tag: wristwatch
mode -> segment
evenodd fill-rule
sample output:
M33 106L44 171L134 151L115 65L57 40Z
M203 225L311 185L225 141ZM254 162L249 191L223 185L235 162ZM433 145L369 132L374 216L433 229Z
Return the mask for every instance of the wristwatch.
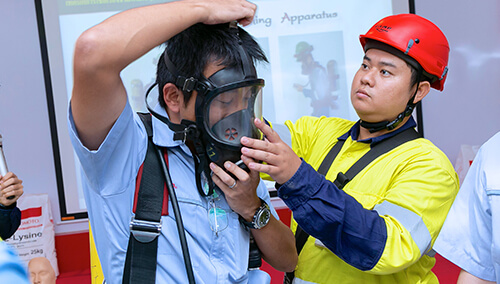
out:
M260 199L261 201L261 205L256 211L251 222L246 221L243 217L240 216L240 222L248 228L255 229L261 229L267 225L270 219L271 215L271 211L268 205L264 200Z

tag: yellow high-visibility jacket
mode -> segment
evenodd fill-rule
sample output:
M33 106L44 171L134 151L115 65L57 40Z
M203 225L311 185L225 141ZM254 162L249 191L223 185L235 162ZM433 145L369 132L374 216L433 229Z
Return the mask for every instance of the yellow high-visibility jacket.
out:
M355 141L359 128L354 122L337 118L327 118L303 117L293 124L289 120L286 124L290 131L293 150L304 160L299 169L291 179L279 187L279 195L293 212L292 231L296 230L297 221L310 236L300 254L295 273L298 283L438 283L437 277L430 271L435 262L431 249L458 191L458 177L447 157L427 139L419 138L408 142L380 156L367 166L341 190L333 185L338 172L345 172L370 149L370 141ZM325 178L316 172L322 161L340 136L351 130L355 132L343 136L346 140L341 150L331 166ZM411 118L401 129L416 126Z

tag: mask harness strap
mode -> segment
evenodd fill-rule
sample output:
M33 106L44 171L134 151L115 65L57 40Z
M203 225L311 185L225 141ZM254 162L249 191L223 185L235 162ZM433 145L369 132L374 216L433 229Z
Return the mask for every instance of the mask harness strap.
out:
M211 171L209 167L209 159L206 153L205 146L201 136L203 135L196 125L196 123L190 121L192 126L197 129L196 135L186 137L193 143L195 152L191 151L194 158L195 166L195 173L196 183L198 191L201 196L209 196L213 194L215 187L215 185L210 177ZM176 68L169 58L165 51L165 62L169 71L173 74L177 75L176 84L182 91L190 93L194 90L198 91L198 96L196 99L196 109L203 100L203 97L208 89L206 86L193 77L187 78L179 75ZM208 189L205 192L204 188Z
M368 129L370 133L378 132L385 129L390 131L394 129L402 122L404 118L411 115L416 105L413 101L418 91L422 75L422 69L418 68L416 89L415 92L408 102L404 111L397 116L393 121L385 121L373 123L360 120L360 125L363 127Z
M251 75L254 73L251 67L252 65L247 53L243 48L243 43L239 35L239 31L238 26L236 21L234 21L230 23L230 30L234 35L237 40L238 44L238 48L241 58L243 73L245 77L246 80L247 76Z
M195 165L197 189L202 196L212 195L214 191L215 185L209 177L211 173L209 166L209 159L206 153L204 145L201 138L202 133L198 128L195 122L183 119L180 124L173 123L167 118L157 113L151 108L147 102L147 97L154 86L154 85L150 87L146 96L146 105L150 113L164 123L174 132L173 140L178 141L180 140L184 142L188 141L192 141L194 147L194 151L190 148L192 154L194 158ZM189 93L194 90L198 91L199 96L203 95L208 90L206 86L193 77L188 78L183 76L180 76L175 66L168 57L167 52L164 52L164 61L168 69L173 75L177 77L175 85L183 91ZM202 176L206 177L202 180ZM205 192L204 188L208 189Z

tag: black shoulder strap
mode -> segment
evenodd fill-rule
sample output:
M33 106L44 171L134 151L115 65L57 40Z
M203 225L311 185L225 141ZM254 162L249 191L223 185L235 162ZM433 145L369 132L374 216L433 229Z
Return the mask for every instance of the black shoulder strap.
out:
M339 189L341 189L369 164L381 155L407 142L421 137L421 135L412 128L409 128L388 139L382 141L376 144L345 173L339 172L334 183ZM339 140L332 148L327 155L318 169L318 173L326 176L327 173L331 165L340 151L344 143L344 140ZM299 255L309 236L298 224L295 235L297 252ZM285 274L284 283L287 284L291 284L294 277L294 272L290 272Z
M296 246L297 254L299 255L309 236L298 224L296 230L295 234ZM283 283L286 284L292 284L292 282L295 276L293 271L291 272L286 272L285 274Z
M158 236L161 231L161 218L165 179L157 152L156 147L151 140L153 136L151 114L138 113L146 129L148 136L148 145L146 157L143 164L143 173L141 178L137 201L135 216L132 220L130 226L131 234L130 234L122 283L155 283L157 256Z
M153 135L152 121L152 117L151 114L147 113L139 113L138 111L137 115L138 114L141 119L141 120L145 127L146 132L148 136L148 139L152 139Z
M334 160L340 151L344 144L345 140L338 140L337 142L328 153L327 155L320 166L317 171L321 174L325 176Z
M340 189L341 189L350 181L362 170L369 164L377 158L383 154L407 142L421 137L421 135L412 128L409 128L399 133L388 139L382 141L376 144L362 157L344 174L339 172L335 181L335 185ZM326 175L328 169L324 172L320 172L321 174ZM331 161L328 167L330 167Z

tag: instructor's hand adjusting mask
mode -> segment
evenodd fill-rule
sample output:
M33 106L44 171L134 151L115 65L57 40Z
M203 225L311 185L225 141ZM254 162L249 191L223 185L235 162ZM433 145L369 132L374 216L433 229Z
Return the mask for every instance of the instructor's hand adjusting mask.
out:
M258 78L252 61L240 44L239 51L241 61L240 65L223 68L207 78L197 78L181 76L165 52L163 56L168 70L177 77L175 85L184 92L198 91L195 107L196 122L186 120L182 120L180 124L173 123L165 117L154 112L146 102L149 111L156 117L168 125L170 129L174 131L174 140L188 140L193 142L196 151L195 155L196 178L198 190L203 196L211 195L215 186L211 178L210 162L214 162L222 168L225 161L230 161L245 169L247 168L241 160L241 146L240 139L244 136L262 140L263 135L254 125L254 118L262 119L262 89L265 80Z

